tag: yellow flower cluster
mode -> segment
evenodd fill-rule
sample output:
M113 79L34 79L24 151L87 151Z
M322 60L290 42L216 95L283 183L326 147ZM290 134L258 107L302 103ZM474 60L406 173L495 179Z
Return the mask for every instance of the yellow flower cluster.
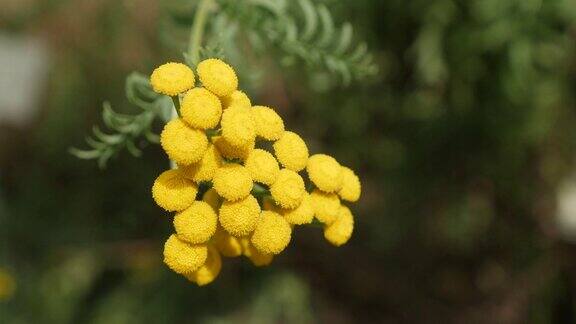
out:
M309 155L308 147L299 135L286 129L281 117L270 107L253 105L249 97L238 88L238 79L232 67L218 59L208 59L198 63L197 70L199 85L192 69L181 63L168 63L156 68L150 79L154 91L173 97L180 102L179 117L166 124L161 134L161 146L171 160L176 163L177 168L163 172L152 185L152 197L160 207L175 214L173 221L175 232L167 240L164 247L164 261L169 268L199 285L206 285L217 277L222 267L222 257L246 256L255 266L266 266L289 245L294 227L315 222L323 227L326 240L337 247L346 243L351 236L354 224L352 213L341 201L355 202L360 198L361 186L358 176L350 169L341 165L332 157L322 154ZM271 141L272 152L256 147L256 141ZM308 182L311 193L305 189Z

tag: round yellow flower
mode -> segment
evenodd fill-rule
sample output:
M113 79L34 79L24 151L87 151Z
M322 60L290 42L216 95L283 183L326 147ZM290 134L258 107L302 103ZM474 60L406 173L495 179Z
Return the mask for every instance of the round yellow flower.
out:
M206 242L214 235L217 225L217 216L215 212L209 204L203 201L195 201L190 207L178 213L174 218L174 225L178 238L192 244L197 244Z
M189 207L195 200L198 190L197 186L191 181L185 178L179 170L176 169L163 172L155 181L152 187L152 196L156 203L162 208L168 211L180 211Z
M208 129L216 127L220 120L222 113L222 107L219 98L204 88L193 88L186 93L183 98L180 111L183 119L193 128Z
M268 254L278 254L284 250L290 242L292 230L290 224L280 215L271 211L263 211L261 214L255 229L251 237L251 242L261 253Z
M242 147L254 142L256 137L256 128L255 123L250 112L251 108L244 108L236 106L232 106L225 110L222 115L221 125L222 137L233 146Z
M197 67L199 78L205 88L220 97L225 97L230 95L238 86L238 80L235 72L231 66L219 59L211 58L212 59L207 59L199 63Z
M255 248L248 238L241 238L241 242L243 249L243 254L250 259L254 266L260 267L261 266L267 266L272 262L274 254L266 254L262 253Z
M254 229L261 211L258 201L251 194L245 198L236 202L224 201L221 206L219 212L219 216L218 218L221 225L229 234L238 237L249 235Z
M198 162L204 155L208 146L208 140L206 134L200 130L190 128L181 119L174 119L166 124L161 134L160 139L162 148L165 150L170 159L179 164L184 165L189 165Z
M221 227L218 228L213 238L213 242L214 246L218 249L220 253L226 257L236 257L242 255L242 247L240 241L240 239L235 237L231 235Z
M336 219L332 224L325 227L324 232L324 237L332 244L336 246L340 246L346 243L350 238L352 234L354 226L354 221L353 216L349 209L345 206L341 206L338 212Z
M185 177L192 180L197 183L205 181L211 181L216 171L222 164L222 158L217 148L212 144L208 144L208 147L204 155L200 161L196 163L187 166L185 165L178 165L179 169L181 170Z
M202 200L210 205L215 212L219 210L220 204L220 197L216 191L212 188L209 188L204 194Z
M338 211L340 207L340 201L337 195L332 193L326 193L316 189L310 195L311 203L314 210L314 215L319 221L328 225L334 222L338 214Z
M220 98L222 103L222 108L225 109L232 106L238 106L246 108L251 108L252 106L251 102L248 96L243 92L239 90L235 90L233 93L228 96Z
M352 202L356 202L359 198L361 193L361 185L360 181L358 177L354 172L354 171L349 168L342 166L342 187L338 193L340 197L344 200Z
M150 80L152 87L155 92L171 96L175 96L194 87L195 80L195 76L192 70L186 64L170 62L162 65L155 69L151 75Z
M311 199L309 194L305 193L304 197L300 205L294 209L282 209L281 214L288 223L292 225L297 225L308 224L312 222L314 217L314 209L312 205Z
M273 144L274 151L279 162L285 167L297 172L305 168L307 163L309 154L307 146L300 136L295 133L289 131L285 131L280 138L280 139Z
M236 159L245 160L249 154L255 147L255 140L243 146L236 147L227 142L225 139L220 136L212 136L212 141L219 151L221 155L229 159Z
M207 258L207 245L205 244L193 245L181 240L174 234L169 237L164 246L164 263L168 265L168 267L177 273L183 274L195 271L204 264Z
M262 183L267 185L271 185L276 179L278 175L280 169L278 163L272 154L264 150L260 149L255 149L250 152L245 162L245 166L249 171L254 181Z
M280 139L280 138L284 132L284 125L283 121L279 115L272 109L268 107L264 106L254 106L251 110L252 116L255 122L256 128L256 134L266 140L273 141Z
M219 195L229 201L234 201L242 199L248 196L252 190L253 182L249 171L244 166L234 163L224 164L221 168L217 169L213 178L213 187Z
M270 187L270 193L277 204L286 209L295 208L300 205L306 191L305 190L304 182L301 176L297 173L288 169L281 169L275 182Z
M320 190L331 193L339 191L342 186L342 168L338 162L333 157L323 154L315 154L309 158L306 169L310 179Z
M193 272L184 274L187 279L195 283L199 286L203 286L213 282L215 278L219 275L222 266L222 262L220 254L214 246L209 246L208 249L207 258L205 264L200 267L200 268Z

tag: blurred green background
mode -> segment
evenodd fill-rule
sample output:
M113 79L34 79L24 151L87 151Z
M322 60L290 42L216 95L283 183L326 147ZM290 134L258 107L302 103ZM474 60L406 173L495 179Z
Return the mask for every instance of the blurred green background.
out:
M124 152L101 171L94 162L80 161L66 152L70 146L81 146L93 123L99 125L102 102L108 100L119 112L137 113L124 97L124 79L133 69L146 74L166 60L181 60L181 49L166 38L175 1L131 0L2 0L0 6L0 322L9 323L345 323L576 323L576 218L576 3L572 0L389 0L325 1L337 19L352 21L356 36L366 39L379 67L378 76L345 86L323 86L326 76L299 66L281 68L272 55L240 67L241 87L247 88L254 102L276 107L289 126L304 136L312 152L327 152L357 171L363 183L363 197L353 208L357 223L350 243L338 249L326 243L319 228L297 229L288 250L266 268L254 268L247 259L226 259L219 279L201 289L168 270L162 263L162 243L172 230L169 216L155 206L150 196L151 183L169 162L158 146L148 146L139 160ZM261 82L247 82L260 74Z

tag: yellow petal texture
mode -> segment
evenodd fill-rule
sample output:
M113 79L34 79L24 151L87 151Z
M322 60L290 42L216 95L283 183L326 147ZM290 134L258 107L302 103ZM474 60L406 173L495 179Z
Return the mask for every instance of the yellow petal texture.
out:
M166 124L161 134L160 140L162 147L166 152L170 159L179 164L184 165L189 165L197 162L202 158L208 147L208 140L206 134L202 131L188 127L181 119L174 119Z
M212 144L208 144L207 149L204 155L199 162L187 166L185 165L178 165L185 177L192 180L197 183L205 181L211 181L216 171L222 164L222 158L217 148Z
M222 156L231 159L236 159L245 160L249 154L255 147L255 140L243 146L234 146L229 143L223 138L220 136L213 136L212 140L214 144L218 149Z
M342 186L338 193L338 194L342 199L347 201L354 202L358 201L361 194L361 184L358 176L354 172L354 171L349 168L342 166Z
M222 109L220 101L218 97L209 91L203 88L193 88L186 93L183 98L180 111L181 113L182 119L192 127L200 129L207 129L216 127L220 120L222 113Z
M256 135L256 128L255 123L250 112L251 108L245 108L237 106L232 106L225 110L222 115L221 125L222 137L233 146L240 147L246 146L255 141Z
M210 205L216 213L219 210L220 206L220 197L216 191L212 188L209 188L204 194L202 200Z
M251 174L253 181L259 182L267 185L271 185L276 179L280 170L279 166L277 161L272 154L264 150L260 149L255 149L250 152L245 162L245 166Z
M279 162L285 167L297 172L305 168L308 160L309 152L307 146L300 136L295 133L289 131L285 131L280 138L273 145L274 150Z
M314 211L309 193L305 193L304 197L300 205L294 209L282 209L281 214L288 223L292 225L299 225L308 224L312 222L314 217Z
M199 188L191 181L185 178L179 170L176 169L163 172L155 181L152 187L152 196L156 203L162 208L168 211L180 211L189 207L194 202Z
M234 163L224 164L221 168L217 169L213 178L213 187L219 195L229 201L234 201L242 199L248 196L252 190L253 182L249 171L244 166Z
M242 247L240 241L240 239L235 237L231 235L221 227L218 228L212 240L214 245L220 252L223 256L228 257L236 257L242 255Z
M222 262L220 254L216 248L212 246L208 246L208 252L206 262L197 270L193 272L185 274L185 277L189 280L196 283L199 286L203 286L213 282L215 278L219 275L222 266Z
M327 226L324 231L324 237L332 244L336 246L340 246L346 243L350 238L352 234L354 226L354 221L353 216L349 209L345 206L341 206L338 212L337 218L332 224Z
M204 60L198 64L197 71L199 78L205 88L220 97L225 97L230 95L238 88L238 80L234 69L229 65L219 59L212 58Z
M228 96L220 98L222 104L222 108L225 109L232 106L237 106L247 108L251 108L252 106L251 102L248 96L243 92L239 90L235 90L233 93Z
M211 206L207 203L203 201L195 201L190 207L179 213L174 217L174 225L178 238L192 244L197 244L207 242L215 233L217 225L217 215Z
M288 169L281 169L275 182L270 187L270 191L271 195L277 204L286 209L295 208L300 205L305 193L306 193L303 178L297 173Z
M165 64L164 64L155 69L151 75L150 80L152 87L155 92L170 96L174 96L187 90L193 88L195 81L195 77L193 72L186 64L170 62Z
M311 203L314 210L314 215L319 221L328 225L332 223L336 219L340 205L340 201L337 195L332 193L326 193L316 189L310 195Z
M264 106L254 106L250 111L252 114L256 127L256 134L266 140L273 141L280 139L280 138L284 132L284 125L283 121L279 115L272 109L268 107Z
M251 194L245 198L241 200L233 202L227 201L223 202L220 208L218 218L221 225L229 234L238 237L249 235L254 229L258 220L261 210L257 200Z
M284 250L290 242L292 230L289 223L280 215L271 211L263 211L261 214L255 229L251 237L251 242L257 250L264 254L278 254Z
M207 245L205 244L193 245L181 240L174 234L169 237L164 246L164 263L168 265L168 267L177 273L183 274L195 271L204 264L207 258Z
M333 157L323 154L315 154L310 157L306 167L310 180L321 190L325 192L336 192L340 190L342 186L342 168L338 162Z
M254 266L260 267L261 266L267 266L272 262L274 254L266 254L262 253L255 248L248 238L241 238L241 242L243 250L243 254L250 259Z

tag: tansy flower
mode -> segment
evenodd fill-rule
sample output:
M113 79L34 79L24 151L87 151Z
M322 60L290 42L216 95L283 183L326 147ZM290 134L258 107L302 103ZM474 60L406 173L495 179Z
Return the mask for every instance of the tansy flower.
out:
M251 102L248 96L243 92L239 90L235 90L233 93L228 96L220 98L222 104L222 108L225 109L232 106L237 106L246 108L250 108L252 107Z
M279 162L285 167L289 169L297 172L305 168L307 163L309 154L307 146L300 136L295 133L289 131L285 131L280 138L273 145L274 150Z
M255 141L256 135L256 128L255 123L250 112L251 108L245 108L237 106L231 106L223 112L221 123L222 137L233 146L240 147L245 146Z
M319 189L325 192L336 192L340 190L342 186L342 168L338 162L333 157L323 154L316 154L309 157L306 169L310 179Z
M193 88L186 93L183 98L180 111L183 119L193 128L208 129L216 127L220 120L222 113L222 109L220 101L217 96L213 94L209 91L203 88Z
M164 263L168 265L168 267L177 273L184 274L192 272L196 270L205 263L207 256L207 245L205 244L193 245L181 240L174 234L169 237L164 246Z
M220 197L216 191L212 188L209 188L204 194L202 200L210 205L216 213L219 209L220 205Z
M332 193L326 193L316 189L310 195L311 203L314 210L314 214L319 221L328 225L332 223L336 219L340 205L340 201L337 195Z
M352 234L354 226L354 221L353 216L349 209L345 206L341 206L339 209L338 214L335 221L330 225L326 226L324 230L324 235L326 239L332 244L336 246L340 246L346 243L350 238Z
M225 230L221 227L218 227L217 231L213 237L212 241L214 245L219 251L223 255L226 257L236 257L242 255L242 247L239 239L231 235Z
M261 211L258 201L251 194L245 198L241 200L233 202L227 201L223 202L220 208L218 218L221 225L229 234L238 237L245 236L251 233L254 229Z
M308 224L312 222L314 217L314 209L312 205L310 195L306 192L304 196L300 205L294 209L282 209L281 214L288 223L292 225L299 225Z
M253 182L249 171L244 166L234 163L224 165L218 169L216 171L213 178L213 187L219 195L229 201L235 201L244 198L250 194L253 186Z
M191 181L185 178L179 170L176 169L163 172L154 182L152 189L152 195L155 202L162 208L168 211L180 211L185 209L193 203L196 197L198 190L197 186Z
M207 59L199 63L197 67L198 76L204 87L211 91L213 93L220 97L225 97L230 95L238 86L238 80L235 72L231 66L219 59L211 58L212 59Z
M193 272L185 274L185 277L189 280L196 283L199 286L203 286L208 284L212 282L219 274L222 266L222 262L220 254L214 246L209 246L207 258L205 264L203 265L197 270Z
M216 171L222 164L222 158L219 151L217 149L213 144L208 144L207 150L204 155L199 162L187 166L185 165L180 165L178 166L186 178L190 179L197 183L205 181L211 181Z
M192 205L183 211L178 213L174 218L174 225L178 238L192 244L197 244L207 242L215 233L217 225L217 216L215 212L209 204L203 201L195 201Z
M266 254L262 253L255 248L248 238L241 238L241 242L243 249L243 254L250 259L254 266L260 267L261 266L267 266L272 262L273 258L273 254Z
M155 69L151 75L150 80L152 87L155 92L171 96L175 96L193 87L195 82L195 77L193 71L187 66L181 63L170 62L162 65Z
M280 139L280 138L284 132L284 125L283 121L279 115L272 109L268 107L262 106L254 106L250 111L252 115L255 122L256 128L256 134L266 140L274 141Z
M280 169L278 163L272 154L264 150L260 149L255 149L250 152L245 162L245 166L251 174L253 181L259 182L267 185L271 185L276 179L278 175Z
M349 168L342 166L342 186L338 193L339 196L344 200L352 202L356 202L359 198L361 193L361 185L360 181L358 177L354 172L354 171Z
M236 159L245 160L249 154L255 147L255 140L243 146L234 146L229 143L221 136L212 136L212 141L219 151L221 155L229 159Z
M206 134L200 130L190 128L181 119L174 119L166 124L160 136L161 145L164 150L168 154L169 158L179 164L188 165L198 162L203 156L206 151L208 144L208 140Z
M286 209L295 208L300 205L305 193L305 188L303 178L297 173L288 169L283 169L279 171L277 179L270 187L270 191L271 195L277 204Z
M292 229L291 229L290 225L283 217L276 213L271 211L263 211L261 214L255 229L251 237L251 242L258 251L265 254L278 254L284 250L290 242Z

